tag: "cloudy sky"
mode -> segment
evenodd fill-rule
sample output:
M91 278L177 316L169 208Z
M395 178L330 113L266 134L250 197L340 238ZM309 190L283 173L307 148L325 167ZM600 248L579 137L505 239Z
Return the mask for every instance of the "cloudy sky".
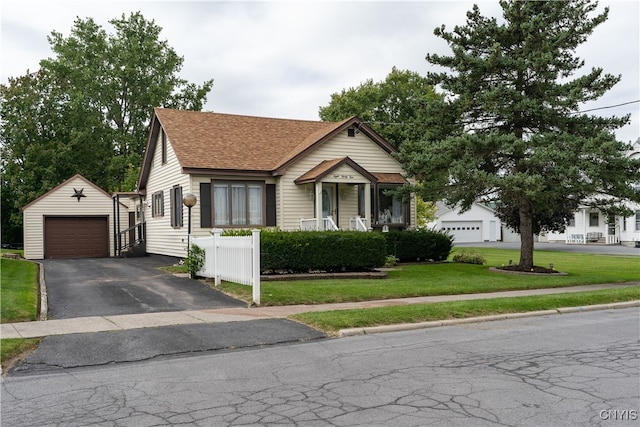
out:
M1 4L1 82L37 69L40 60L53 55L46 37L54 30L68 36L76 16L84 19L91 17L109 33L114 33L109 20L138 11L164 29L160 35L185 59L181 76L191 82L200 84L211 77L216 81L204 109L215 112L285 118L317 120L319 107L328 105L331 94L358 85L368 79L380 82L395 67L425 74L431 68L424 58L427 53L449 53L446 43L433 35L433 28L444 24L450 29L465 22L465 14L474 4L470 1L419 1L405 2L357 1L255 1L251 2L191 1L58 1L3 0ZM578 50L588 71L593 67L603 67L607 73L622 75L622 80L614 89L597 101L585 105L584 109L626 105L598 110L593 114L614 115L632 114L631 123L617 133L623 141L635 140L640 134L640 5L636 0L601 0L599 10L610 6L610 16ZM499 17L501 12L497 1L476 1L484 15Z

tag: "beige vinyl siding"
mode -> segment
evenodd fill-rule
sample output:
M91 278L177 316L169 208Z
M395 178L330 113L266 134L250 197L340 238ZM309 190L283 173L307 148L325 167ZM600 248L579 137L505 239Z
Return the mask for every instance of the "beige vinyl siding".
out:
M305 185L296 185L293 181L324 160L330 160L347 156L369 172L388 173L403 173L401 165L385 151L363 134L359 133L354 137L348 137L346 130L333 139L322 144L290 167L281 178L282 199L286 202L279 204L279 224L283 229L290 230L298 229L300 218L314 218L314 201L307 198L305 194ZM338 193L340 212L340 224L342 228L348 228L348 219L357 214L357 194L353 185L353 193L347 200L343 200ZM411 225L415 225L415 201L412 200L410 208L410 217ZM357 175L347 165L340 168L349 168L351 175ZM323 180L331 180L332 172ZM313 188L313 184L308 184L308 189ZM339 190L347 186L340 186Z
M108 216L109 256L113 255L114 242L113 233L113 202L111 198L81 178L75 178L49 193L39 200L29 206L23 211L24 231L24 258L29 259L44 259L44 216ZM127 221L127 207L121 203L120 209L122 221ZM83 193L86 197L80 198L79 203L77 198L71 197L74 193L74 188L78 190L83 189Z
M189 176L183 173L170 141L167 138L167 162L162 164L162 146L161 133L159 133L155 151L153 155L153 161L147 182L145 214L146 224L146 252L154 254L160 254L177 257L185 257L187 246L187 208L182 205L183 219L183 227L174 229L171 225L171 209L170 190L176 185L182 186L183 195L191 191ZM163 191L164 217L152 217L151 205L153 200L153 194L159 191Z

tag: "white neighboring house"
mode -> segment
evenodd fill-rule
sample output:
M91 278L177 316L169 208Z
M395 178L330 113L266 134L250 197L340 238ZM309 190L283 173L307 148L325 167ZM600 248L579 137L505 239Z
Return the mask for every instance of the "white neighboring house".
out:
M546 235L544 240L551 242L563 242L569 244L619 244L640 247L640 203L628 203L627 207L635 213L629 217L625 217L614 215L606 217L600 210L581 205L570 221L564 233L551 232ZM633 145L631 150L626 154L632 158L640 158L640 137Z
M437 220L429 226L448 232L455 238L454 243L474 243L488 241L492 242L501 240L501 222L496 215L494 210L487 206L478 202L474 203L468 211L461 213L459 207L451 208L438 201L436 214Z

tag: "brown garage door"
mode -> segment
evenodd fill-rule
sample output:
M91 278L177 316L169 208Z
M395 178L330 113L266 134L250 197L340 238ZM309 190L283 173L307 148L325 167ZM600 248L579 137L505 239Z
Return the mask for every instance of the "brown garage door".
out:
M45 258L70 258L93 257L109 257L108 221L107 217L45 217L44 232Z

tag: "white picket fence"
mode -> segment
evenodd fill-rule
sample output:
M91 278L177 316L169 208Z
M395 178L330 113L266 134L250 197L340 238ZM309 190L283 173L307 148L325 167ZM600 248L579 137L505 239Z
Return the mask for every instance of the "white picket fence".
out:
M205 250L205 264L197 274L200 276L215 279L215 285L218 286L222 280L252 286L253 290L253 304L260 305L260 230L252 230L252 236L222 236L222 229L212 229L210 237L191 237L191 243Z

